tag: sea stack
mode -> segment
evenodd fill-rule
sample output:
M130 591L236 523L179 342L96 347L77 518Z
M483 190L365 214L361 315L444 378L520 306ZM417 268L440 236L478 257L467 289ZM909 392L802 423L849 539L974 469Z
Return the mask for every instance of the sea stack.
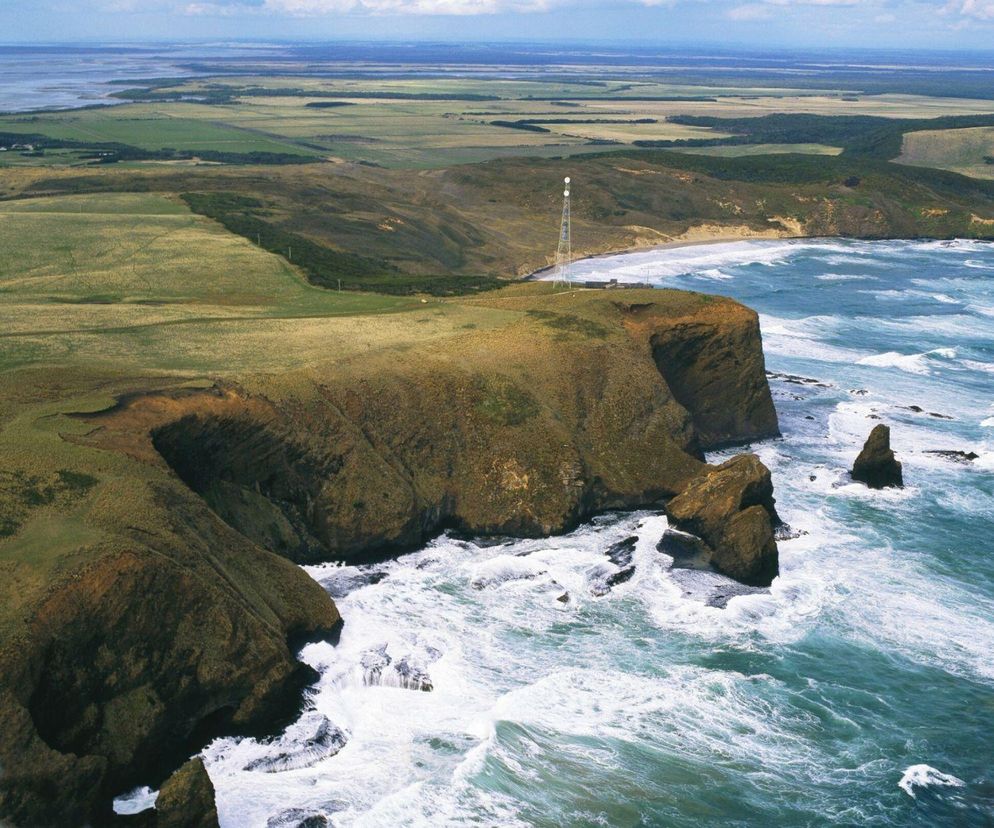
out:
M852 479L875 489L891 487L903 487L902 464L897 460L890 446L890 430L888 426L880 424L873 428L855 462L851 471Z
M690 483L684 491L667 504L666 510L670 525L701 540L706 551L710 551L710 566L717 571L750 586L769 586L778 573L778 550L773 530L781 523L776 511L770 472L754 454L743 454L717 467L710 467Z

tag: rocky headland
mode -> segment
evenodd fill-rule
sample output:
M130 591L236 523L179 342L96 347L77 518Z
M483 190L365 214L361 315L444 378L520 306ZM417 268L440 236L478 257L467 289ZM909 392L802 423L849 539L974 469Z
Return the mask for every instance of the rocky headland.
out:
M14 825L65 825L109 820L111 798L139 784L158 785L211 737L223 733L271 731L296 712L311 671L293 658L297 640L331 635L340 618L331 598L295 564L329 560L364 561L414 548L441 530L540 537L565 531L599 511L666 505L679 529L697 536L717 570L751 584L768 584L777 572L773 495L768 471L751 455L715 467L704 464L706 449L779 435L755 313L731 300L675 291L584 291L556 294L546 285L519 285L467 302L501 312L504 324L480 331L471 326L434 347L384 348L282 373L230 376L201 388L153 377L116 387L113 405L51 411L61 445L89 480L16 512L15 539L38 519L73 522L73 541L50 545L43 561L9 563L1 590L8 601L0 663L0 815ZM191 787L208 803L203 768L190 765L161 792ZM211 813L188 817L211 825Z

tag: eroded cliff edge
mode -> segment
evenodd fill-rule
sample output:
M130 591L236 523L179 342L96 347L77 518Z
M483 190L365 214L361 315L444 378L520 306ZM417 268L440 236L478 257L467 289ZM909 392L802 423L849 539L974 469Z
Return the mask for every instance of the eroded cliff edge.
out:
M74 416L80 427L62 435L67 444L93 458L114 458L112 475L94 460L94 485L71 504L93 542L60 555L35 592L22 595L17 629L2 653L0 812L20 824L64 824L105 815L111 795L154 780L212 732L263 726L291 708L307 676L286 641L297 634L327 633L339 618L331 600L290 561L356 560L413 547L445 527L480 534L543 535L560 532L598 511L663 504L706 472L702 449L778 434L765 374L756 314L729 300L673 291L595 291L554 294L544 286L517 286L474 301L492 309L502 322L415 349L391 346L283 374L231 377L202 390L137 388L101 413Z

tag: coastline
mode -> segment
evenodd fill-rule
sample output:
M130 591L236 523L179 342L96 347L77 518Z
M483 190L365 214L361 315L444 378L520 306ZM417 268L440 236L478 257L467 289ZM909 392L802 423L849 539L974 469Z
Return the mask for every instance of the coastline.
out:
M763 234L759 233L736 235L732 234L712 235L703 234L696 238L690 236L691 230L683 237L677 237L672 240L655 244L637 245L595 253L578 255L573 262L592 260L635 253L662 250L672 250L696 247L704 247L741 242L794 240L815 238L819 237L796 234ZM535 270L519 278L522 282L540 281L543 275L552 272L555 267L554 263Z

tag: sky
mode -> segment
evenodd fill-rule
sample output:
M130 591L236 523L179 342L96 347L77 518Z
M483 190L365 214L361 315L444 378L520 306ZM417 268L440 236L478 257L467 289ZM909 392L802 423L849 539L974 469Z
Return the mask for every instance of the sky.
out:
M494 41L504 39L538 41L606 41L680 45L703 44L756 47L872 47L902 49L994 50L994 0L0 0L0 42L171 40L197 38L318 40L322 39Z

